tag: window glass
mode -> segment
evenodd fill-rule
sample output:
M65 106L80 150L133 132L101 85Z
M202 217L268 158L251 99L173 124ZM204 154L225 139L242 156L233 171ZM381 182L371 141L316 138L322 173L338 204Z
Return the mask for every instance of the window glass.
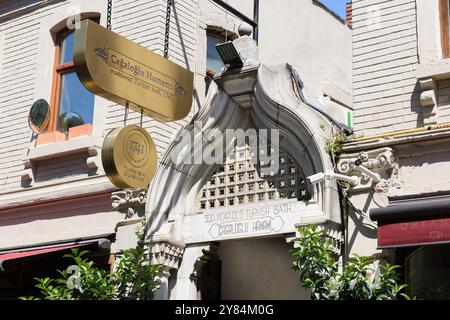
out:
M70 32L63 37L61 41L61 48L60 59L59 63L62 64L73 61L73 56L74 36L74 32Z
M215 48L216 45L224 42L224 38L216 35L207 34L207 68L212 70L215 72L220 72L222 67L224 66L224 65L220 57L220 56Z
M93 119L93 115L94 95L83 86L79 80L75 72L71 72L62 74L61 86L59 99L58 128L66 132L68 128L78 125L92 123Z
M424 247L420 249L407 258L406 262L408 274L408 278L409 292L412 297L416 296L419 299L450 299L450 245L435 245Z

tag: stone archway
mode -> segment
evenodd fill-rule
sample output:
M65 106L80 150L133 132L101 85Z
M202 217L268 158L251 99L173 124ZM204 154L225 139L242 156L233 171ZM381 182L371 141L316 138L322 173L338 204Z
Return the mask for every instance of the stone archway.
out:
M171 144L161 160L161 164L151 185L146 206L146 214L148 218L146 240L150 245L161 241L185 248L179 265L170 268L178 268L173 298L196 299L196 281L193 277L195 262L203 256L203 250L209 250L210 243L232 239L223 235L214 236L212 229L227 221L217 220L213 217L228 216L251 220L254 211L262 212L262 219L282 219L282 226L238 235L232 238L251 238L295 235L296 226L313 223L324 224L333 238L340 242L340 210L336 182L328 180L315 186L310 185L305 177L320 172L331 170L333 166L325 149L326 141L331 137L334 126L330 120L310 106L299 86L293 86L294 79L286 65L270 68L258 64L245 66L238 72L226 72L211 85L205 106L201 108L194 120L185 127ZM227 179L227 169L223 166L225 172L220 172L221 167L204 163L195 163L194 159L202 158L203 147L216 147L219 142L214 138L217 132L223 133L228 129L240 129L245 130L250 129L277 129L279 133L278 148L290 164L280 168L287 170L294 168L295 197L287 197L282 193L291 190L280 184L275 188L269 187L270 179L261 179L256 167L243 171L246 180L241 204L241 195L230 195L230 190L223 191L219 185L207 187L213 177L220 184L221 174ZM256 189L261 181L266 183L261 193L248 189L251 183ZM222 151L225 155L235 148L235 144L226 144ZM239 184L228 181L224 188L234 186L238 192ZM184 139L187 135L192 138L192 143L187 146ZM290 171L286 171L284 181L289 183ZM250 183L250 172L254 172L255 181ZM274 183L282 181L279 171ZM235 179L239 179L239 171L233 173ZM203 197L203 193L213 191L214 193ZM250 201L252 194L259 201Z

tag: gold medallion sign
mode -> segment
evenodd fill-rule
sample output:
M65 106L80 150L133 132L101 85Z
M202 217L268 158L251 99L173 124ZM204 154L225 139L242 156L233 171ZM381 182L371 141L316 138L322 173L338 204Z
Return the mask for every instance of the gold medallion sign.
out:
M79 79L88 90L95 94L125 106L128 104L130 108L134 109L160 121L173 121L185 118L191 109L193 89L193 73L137 44L89 20L80 21L80 27L75 31L74 54L74 66Z
M147 188L156 171L157 163L157 154L155 144L145 129L136 125L131 125L114 129L107 135L103 143L102 150L102 163L106 174L112 183L119 188Z

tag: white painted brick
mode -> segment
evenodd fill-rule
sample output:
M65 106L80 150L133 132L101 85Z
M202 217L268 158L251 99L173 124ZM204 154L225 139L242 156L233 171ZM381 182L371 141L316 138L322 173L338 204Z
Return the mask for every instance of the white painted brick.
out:
M415 127L417 123L418 114L412 110L411 102L416 86L415 70L417 63L417 38L415 4L415 0L354 0L353 5L353 54L354 110L355 133L374 134ZM381 28L372 31L366 22L369 17L369 9L375 4L379 9ZM449 100L449 95L444 90L439 96L442 102ZM372 121L366 121L371 117ZM413 101L417 105L417 100Z

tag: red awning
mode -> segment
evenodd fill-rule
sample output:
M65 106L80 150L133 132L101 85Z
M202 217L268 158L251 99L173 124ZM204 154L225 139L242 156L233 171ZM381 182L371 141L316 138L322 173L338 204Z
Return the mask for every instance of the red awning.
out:
M378 240L378 247L383 248L407 246L413 246L442 243L450 243L450 196L434 196L436 197L420 198L398 201L394 201L387 207L371 209L370 214L371 219L378 222L377 236Z
M450 218L435 218L433 219L428 219L404 221L399 222L385 221L379 221L378 228L378 247L381 248L419 245L443 243L450 242Z
M78 247L88 245L93 243L91 242L87 242L89 243L76 244L53 247L50 247L32 250L24 251L10 252L2 254L0 254L0 261L5 261L32 256L39 255L52 252Z

